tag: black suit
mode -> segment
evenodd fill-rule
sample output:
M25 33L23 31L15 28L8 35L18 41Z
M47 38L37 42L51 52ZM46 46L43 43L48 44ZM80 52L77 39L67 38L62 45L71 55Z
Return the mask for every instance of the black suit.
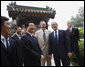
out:
M77 58L79 65L81 62L81 57L79 51L78 41L79 39L79 33L78 29L74 28L73 27L71 32L70 33L68 28L66 31L66 32L69 38L70 38L71 48L71 49L75 54Z
M69 59L67 55L68 52L71 52L71 47L68 41L68 43L65 42L69 39L65 39L67 38L65 35L65 31L61 30L59 30L58 35L58 40L56 45L56 41L54 36L54 32L52 32L49 36L49 55L51 55L53 53L55 64L56 66L60 66L60 58L62 60L63 66L69 66L70 64Z
M26 33L23 37L22 35L21 41L22 39L23 46L22 50L23 52L24 66L40 66L41 65L40 58L41 60L41 55L42 53L40 48L38 44L38 42L36 38L36 37L31 38L33 37L28 33Z
M6 48L2 42L1 43L1 66L17 66L17 57L15 45L16 44L14 40L12 39L9 40L10 44L10 48L8 49Z
M16 48L18 57L18 62L17 60L18 64L18 65L22 66L23 65L22 52L22 46L21 41L17 35L15 33L11 38L15 40L16 44Z

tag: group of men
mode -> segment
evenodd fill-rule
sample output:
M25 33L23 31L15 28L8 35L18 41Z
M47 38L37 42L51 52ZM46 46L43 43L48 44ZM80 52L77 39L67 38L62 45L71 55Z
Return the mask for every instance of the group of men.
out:
M58 24L56 22L52 22L51 25L51 26L53 30L53 32L48 31L46 28L46 22L44 21L40 21L40 28L39 30L35 32L35 28L36 28L34 24L35 23L29 22L31 23L26 23L25 28L26 28L26 32L24 31L22 36L21 34L21 27L16 27L16 31L10 38L11 31L10 33L11 29L11 28L8 21L9 19L3 16L1 16L1 66L45 66L45 65L47 61L47 66L51 66L51 62L52 56L53 55L56 67L57 66L61 66L60 59L62 62L63 66L70 66L70 59L72 55L72 51L74 51L76 55L76 56L79 60L77 61L80 63L79 61L81 61L80 56L78 44L79 37L79 33L78 29L74 28L72 28L72 24L69 20L67 24L68 28L65 32L65 30L59 30L58 28Z

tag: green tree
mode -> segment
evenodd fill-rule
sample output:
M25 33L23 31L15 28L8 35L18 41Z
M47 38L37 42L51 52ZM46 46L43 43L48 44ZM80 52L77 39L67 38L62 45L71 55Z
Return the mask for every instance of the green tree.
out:
M79 11L78 9L78 14L76 14L76 17L71 16L73 17L71 19L73 26L78 28L79 27L83 27L84 23L84 7L80 7Z
M84 27L83 27L79 29L80 36L81 40L83 38L84 40Z

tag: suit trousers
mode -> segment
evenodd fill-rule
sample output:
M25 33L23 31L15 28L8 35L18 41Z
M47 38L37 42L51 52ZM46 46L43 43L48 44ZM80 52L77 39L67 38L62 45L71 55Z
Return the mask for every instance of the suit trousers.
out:
M51 59L46 52L46 55L43 61L41 61L41 66L45 66L46 61L47 62L47 66L51 66Z

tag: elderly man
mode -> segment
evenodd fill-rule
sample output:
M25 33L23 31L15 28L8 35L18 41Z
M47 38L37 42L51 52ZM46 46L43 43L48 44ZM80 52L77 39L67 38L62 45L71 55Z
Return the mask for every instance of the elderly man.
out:
M69 38L64 35L66 35L64 30L58 30L58 24L56 22L52 22L51 26L52 26L53 31L54 30L51 34L50 32L49 39L49 53L50 57L52 57L52 53L53 53L55 64L56 66L60 66L60 59L62 62L63 66L69 66L70 65L69 58L70 58L72 54L71 51L71 47L69 42Z
M50 33L46 28L46 22L44 21L40 21L40 25L41 29L37 31L35 35L36 35L37 39L38 39L39 45L43 53L45 58L44 59L41 63L42 66L45 66L45 62L47 61L47 66L51 66L51 59L48 55L48 49L49 45L48 47L49 43L48 40L49 42L49 33Z
M70 21L67 22L68 29L66 31L67 35L70 35L68 37L70 38L71 48L71 49L75 54L77 58L77 60L80 66L83 66L84 61L82 60L80 55L78 43L79 37L79 30L77 28L73 28L72 26L72 22Z

